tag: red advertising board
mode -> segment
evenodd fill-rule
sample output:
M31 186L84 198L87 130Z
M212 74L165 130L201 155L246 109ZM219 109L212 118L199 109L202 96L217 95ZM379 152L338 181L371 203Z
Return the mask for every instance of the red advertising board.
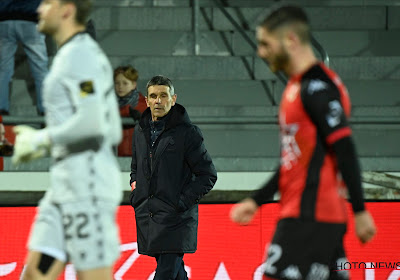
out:
M262 265L265 249L273 233L280 205L274 203L263 206L251 224L247 226L239 226L229 221L229 212L232 204L224 204L200 205L199 216L198 251L194 254L186 254L184 259L190 280L262 280ZM352 217L345 240L345 245L349 262L349 266L352 279L369 280L400 280L400 268L390 267L394 263L400 263L400 202L369 202L367 206L374 218L379 232L371 243L363 245L355 238ZM36 209L35 207L0 207L0 216L2 224L0 228L0 280L13 279L18 279L23 267L26 252L25 245ZM121 206L118 215L121 238L121 256L115 265L114 274L115 279L127 279L144 280L151 279L155 268L155 262L152 258L137 254L136 233L133 209L129 206ZM73 280L75 276L72 265L68 265L60 279ZM360 263L373 264L373 269L360 268Z

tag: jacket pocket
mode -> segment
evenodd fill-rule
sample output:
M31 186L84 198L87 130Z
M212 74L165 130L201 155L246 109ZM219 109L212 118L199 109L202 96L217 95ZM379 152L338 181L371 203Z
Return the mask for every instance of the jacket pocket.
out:
M136 190L135 190L131 191L131 192L129 196L130 205L133 207L134 207L134 199Z
M162 199L154 197L155 201L154 207L155 213L154 218L154 222L161 224L174 224L176 223L179 216L176 205L169 203Z
M137 190L135 190L131 192L130 197L131 195L130 202L131 200L131 205L134 209L135 207L135 211L142 206L147 199L145 198L141 198L143 199L138 200L134 192Z
M179 199L177 209L178 213L182 213L188 210L188 208L182 199Z

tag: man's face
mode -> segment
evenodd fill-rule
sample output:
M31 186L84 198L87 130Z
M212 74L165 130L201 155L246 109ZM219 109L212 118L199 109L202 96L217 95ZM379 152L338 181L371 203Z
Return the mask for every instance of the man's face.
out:
M175 95L171 96L169 87L164 85L155 85L148 88L148 93L146 99L147 106L150 107L151 112L152 116L152 120L155 121L159 118L165 116L175 104L177 96Z
M263 27L257 27L256 35L258 43L258 56L267 61L272 72L282 71L288 66L289 60L289 55L283 43L282 36L279 36L278 32L272 33L267 30Z
M39 31L43 33L48 35L52 35L57 32L59 28L61 23L61 19L63 18L64 9L65 5L58 0L42 0L42 1L37 10L39 17L39 21L37 27Z

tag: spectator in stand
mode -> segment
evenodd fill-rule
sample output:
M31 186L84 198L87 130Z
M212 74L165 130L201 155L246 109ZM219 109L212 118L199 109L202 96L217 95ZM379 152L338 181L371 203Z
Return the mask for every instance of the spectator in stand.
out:
M120 113L121 117L130 117L136 121L140 119L142 113L147 107L145 99L143 95L137 90L138 71L130 65L126 66L120 66L114 70L114 80L115 90L118 98ZM132 156L132 137L134 129L134 125L125 125L123 128L123 139L118 148L118 156Z
M5 135L6 133L4 125L1 122L0 124L0 156L11 156L13 153L13 144L9 142Z
M36 11L41 1L42 0L1 0L0 3L0 115L9 115L9 95L10 91L9 86L12 77L14 73L14 58L19 41L21 43L27 56L35 85L36 95L36 101L37 111L39 115L44 115L44 109L42 103L42 83L48 71L48 59L47 50L45 42L45 35L39 33L36 27L38 20L38 16Z

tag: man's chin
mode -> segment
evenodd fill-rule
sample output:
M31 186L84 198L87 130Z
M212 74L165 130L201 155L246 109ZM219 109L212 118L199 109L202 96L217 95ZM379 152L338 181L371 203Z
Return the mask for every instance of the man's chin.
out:
M38 28L38 31L43 34L46 35L52 35L44 29L42 28Z
M166 115L160 112L159 113L155 112L154 115L155 117L160 118L164 116Z
M51 30L45 29L47 28L39 23L37 26L37 29L40 33L51 36L53 32L49 31Z

